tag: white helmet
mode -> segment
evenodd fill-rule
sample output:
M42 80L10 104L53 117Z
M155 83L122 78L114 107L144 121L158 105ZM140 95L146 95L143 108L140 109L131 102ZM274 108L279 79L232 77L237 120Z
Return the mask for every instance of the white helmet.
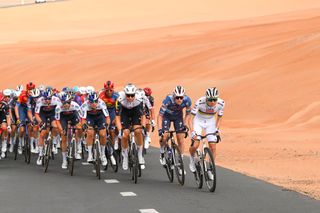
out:
M3 91L3 95L6 96L11 96L12 92L11 89L6 89L4 90Z
M36 98L38 98L40 95L40 90L38 88L34 88L36 89L31 90L31 95L30 93L31 97Z
M72 98L71 94L67 92L60 92L59 96L61 101L63 102L67 102L71 100Z
M86 89L86 93L88 93L88 94L95 91L95 88L92 86L87 86Z
M17 95L16 90L12 89L11 90L11 96L13 97L17 97Z
M212 98L217 99L219 97L219 93L217 88L215 87L211 87L213 88L208 88L206 91L206 97L207 99Z
M176 96L180 96L181 97L185 95L185 89L181 86L176 86L173 92L173 95Z
M84 95L85 93L86 95L87 91L86 87L80 87L79 90L80 94Z
M137 88L136 94L140 97L146 96L145 95L145 93L143 89L139 88L138 90Z
M42 85L39 85L38 88L40 91L40 92L45 90L46 86Z
M21 92L23 89L23 85L18 85L16 88L16 90Z
M137 90L136 86L130 83L126 85L124 89L125 94L135 94Z

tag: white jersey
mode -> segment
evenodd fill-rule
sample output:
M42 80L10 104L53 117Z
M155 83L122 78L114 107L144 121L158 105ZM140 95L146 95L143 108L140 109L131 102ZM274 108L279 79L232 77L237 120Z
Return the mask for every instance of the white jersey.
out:
M143 94L141 95L142 97L144 109L146 106L150 111L153 107L150 102L150 101L146 95Z
M56 105L57 106L61 106L62 104L59 98L55 96L52 96L51 100L49 104L45 101L44 97L41 97L37 100L35 109L35 113L39 114L41 109L42 109L42 111L46 112L50 111L55 110Z
M107 117L109 116L109 115L105 102L103 101L99 98L98 101L96 108L93 109L90 104L88 100L84 102L81 106L81 112L80 117L84 119L88 118L87 117L87 114L93 115L98 114L101 110L106 118Z
M216 105L212 107L208 106L206 101L206 97L204 96L197 100L191 112L192 114L198 116L202 118L209 119L214 117L216 113L219 116L223 116L224 109L225 103L222 99L218 98Z
M82 113L80 106L76 102L72 101L71 102L68 108L67 109L64 105L58 106L57 106L55 110L55 114L56 120L60 120L60 114L66 115L73 114L75 112L77 112L80 117Z
M120 106L127 109L131 109L135 107L141 105L139 104L144 103L144 99L143 96L141 96L136 93L134 100L130 102L128 101L127 101L125 92L124 91L120 91L122 92L119 92L119 98L117 100L118 104L122 105ZM149 101L150 107L151 105Z

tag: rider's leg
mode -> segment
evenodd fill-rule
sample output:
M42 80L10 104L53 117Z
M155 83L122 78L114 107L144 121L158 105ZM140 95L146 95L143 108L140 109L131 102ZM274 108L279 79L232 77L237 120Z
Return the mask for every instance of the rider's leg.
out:
M5 156L5 154L7 150L7 138L8 134L7 129L7 125L4 121L1 125L2 131L2 149L1 158L4 158Z

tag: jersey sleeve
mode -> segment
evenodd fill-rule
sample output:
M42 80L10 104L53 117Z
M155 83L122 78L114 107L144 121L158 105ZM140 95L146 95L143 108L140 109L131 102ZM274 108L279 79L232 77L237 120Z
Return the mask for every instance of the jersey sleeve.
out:
M164 115L171 101L169 96L168 96L163 100L162 105L160 109L160 115Z
M55 111L55 118L56 120L60 120L61 107L60 106L56 106Z
M35 113L39 114L40 112L40 110L43 104L42 103L42 98L41 98L37 100L35 109Z
M144 99L145 104L149 110L153 108L153 107L150 102L148 98L145 96Z
M80 112L80 116L82 119L86 119L87 115L87 108L88 110L87 103L85 102L81 105L80 109L81 113Z
M109 115L106 104L105 103L105 102L100 99L99 98L99 103L102 111L105 117L108 117Z
M187 96L186 99L186 114L190 114L191 113L191 109L192 103L191 99Z
M198 99L195 104L191 111L191 114L196 115L199 109L200 99Z
M221 116L219 117L223 116L225 104L226 103L222 100L218 102L218 107L219 105L218 113L217 111L218 116Z

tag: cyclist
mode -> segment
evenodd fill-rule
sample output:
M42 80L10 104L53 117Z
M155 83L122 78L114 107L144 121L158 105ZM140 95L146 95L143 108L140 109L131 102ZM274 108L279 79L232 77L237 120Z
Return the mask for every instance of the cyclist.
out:
M154 113L154 97L150 94L152 94L152 90L148 87L147 86L144 90L145 95L148 99L152 107L152 110L150 110L146 107L145 106L146 124L146 135L144 139L145 144L145 148L148 149L151 142L151 140L150 133L153 127L153 129L155 128Z
M203 129L206 134L215 133L219 134L219 130L221 119L223 115L225 103L222 99L219 98L219 93L217 87L207 88L205 95L197 100L192 110L193 125L191 127L192 137L192 141L191 145L189 149L190 155L190 162L189 166L191 172L195 172L196 170L194 159L194 155L199 145L200 138L196 135L201 135ZM216 146L215 142L217 142L217 136L213 135L208 135L207 138L209 144L209 148L210 148L213 154L214 158L216 157ZM209 175L212 179L211 173Z
M11 131L11 121L9 113L9 109L8 102L5 100L8 98L5 98L4 94L1 93L0 96L0 121L2 136L1 138L2 142L2 146L0 159L3 158L5 158L7 149L7 141L8 133L12 132Z
M169 136L169 134L165 132L170 130L171 122L175 123L174 124L174 128L177 133L176 135L179 147L183 158L184 146L184 136L186 131L188 131L188 126L187 128L186 123L189 127L191 122L190 123L191 104L192 104L191 100L185 93L185 89L181 86L176 86L174 90L172 95L168 95L163 101L158 117L158 127L159 137L161 137L160 142L160 163L165 166L166 162L164 156L165 146ZM184 108L186 109L185 117L183 117L183 112Z
M20 129L19 132L19 140L18 153L21 154L22 154L23 135L25 130L26 124L26 123L28 120L27 113L28 109L27 105L28 101L31 91L35 88L35 84L34 84L31 82L29 82L26 86L26 91L23 90L21 91L22 87L20 86L18 86L18 90L20 94L18 98L18 101L15 107L15 111L17 119L17 123L19 124L21 123Z
M66 139L67 133L67 126L69 121L72 127L77 127L79 130L81 127L79 115L81 114L81 110L79 105L76 102L72 101L72 96L68 93L64 92L60 92L60 99L62 104L61 106L57 106L55 110L55 114L57 122L57 124L62 140L61 146L63 162L62 163L62 169L67 169L68 164L67 157L67 137ZM80 136L78 131L76 129L76 141L79 142ZM81 159L81 155L77 152L76 155L76 159Z
M129 130L131 126L136 130L134 132L138 149L138 154L139 164L141 165L141 169L145 169L145 161L143 155L143 137L141 125L141 121L143 114L143 98L136 95L137 88L132 84L130 83L125 86L124 91L119 92L119 97L116 103L116 125L119 131L119 137L121 139L123 162L122 166L123 170L128 170L128 141L130 132Z
M15 140L16 142L16 137L18 137L17 132L17 120L15 112L15 107L18 99L16 90L11 90L11 99L8 105L9 105L9 111L11 122L11 131L12 129L10 136L10 146L9 150L12 154L14 148Z
M31 91L30 96L28 99L27 108L28 106L28 117L32 124L32 128L30 128L32 131L31 130L29 134L30 138L30 142L31 152L34 153L39 153L38 140L38 136L39 138L38 132L39 128L37 120L35 118L35 109L37 100L40 98L40 90L37 88L36 88Z
M104 83L104 89L100 92L99 97L99 98L105 102L110 118L109 132L111 140L112 145L114 146L118 146L118 138L116 137L115 130L115 120L116 114L115 110L116 100L118 99L119 95L118 93L114 91L114 83L110 80ZM112 164L115 165L116 165L116 161L113 155L112 154L113 150L109 150L110 152L110 159ZM115 142L117 142L116 145L115 144Z
M82 104L81 109L81 115L83 127L86 128L88 127L87 132L87 136L86 140L88 149L88 155L87 162L93 162L92 148L94 132L94 127L98 127L100 139L101 149L101 157L102 165L105 166L107 165L107 159L105 155L106 136L106 132L107 126L110 122L109 114L106 106L104 102L99 98L97 93L93 91L88 95L88 99Z
M42 94L42 98L41 96L37 101L35 109L35 117L37 121L40 125L40 131L41 129L39 140L39 156L37 160L37 165L42 165L43 154L44 140L45 137L47 133L47 129L44 128L48 118L50 122L52 127L53 127L52 131L53 141L57 141L58 137L57 136L57 124L55 116L55 108L62 105L60 100L57 96L53 96L53 91L51 87L47 87Z

